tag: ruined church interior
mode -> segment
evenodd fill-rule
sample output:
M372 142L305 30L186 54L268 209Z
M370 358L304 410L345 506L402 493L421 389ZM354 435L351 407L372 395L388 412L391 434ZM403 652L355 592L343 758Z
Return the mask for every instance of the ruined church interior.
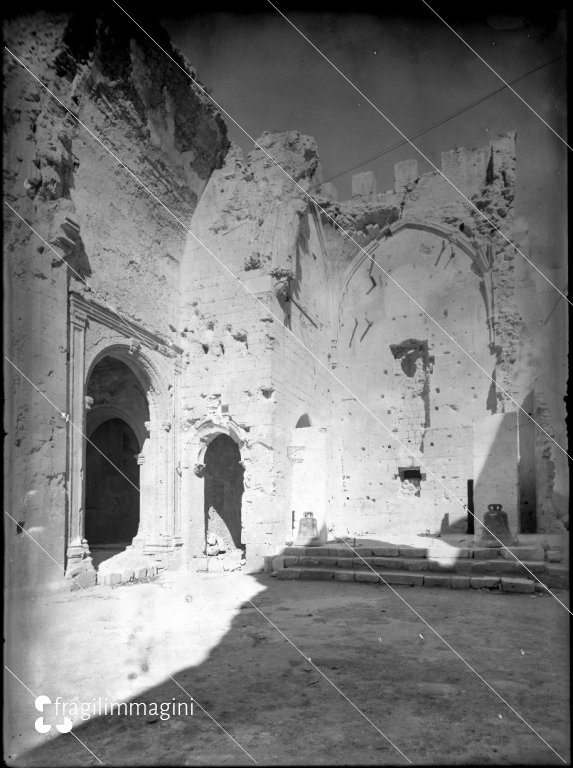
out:
M474 145L447 139L426 156L410 145L383 167L363 163L335 187L319 141L301 130L264 128L246 151L238 142L232 120L204 83L167 4L164 21L133 6L133 15L111 2L92 10L13 10L4 25L4 297L5 563L9 676L17 713L7 718L8 765L93 764L76 739L20 725L35 701L17 683L16 672L36 694L93 702L102 696L95 679L111 680L115 662L121 682L105 684L122 703L153 694L174 701L199 669L212 676L211 702L223 727L224 673L207 667L226 657L235 688L261 696L251 729L241 699L233 700L234 745L219 731L216 743L162 718L117 721L71 716L95 755L107 753L113 764L130 764L128 743L117 729L133 727L134 754L155 764L244 764L279 723L290 724L261 763L374 763L369 736L351 738L345 753L334 732L321 733L329 749L321 754L305 729L299 752L293 735L306 705L317 719L319 700L299 700L298 663L308 678L342 675L333 650L299 651L318 636L301 617L342 638L350 626L369 628L361 642L408 657L394 663L413 679L425 652L430 671L442 664L436 647L408 651L429 636L425 626L411 635L394 593L405 594L418 618L427 609L435 635L442 617L456 612L453 646L485 653L487 636L472 644L463 633L462 606L499 628L511 616L508 647L525 655L534 601L553 683L530 711L547 725L543 744L526 728L535 765L567 755L566 713L568 564L567 317L565 234L554 229L545 264L540 243L554 223L531 203L531 137L513 113ZM268 678L283 664L278 638L261 617L274 606L272 628L292 613L288 642L302 655L283 671L277 688L295 698L287 717L262 684L252 689L246 670L264 664ZM86 620L94 639L109 636L98 673L61 672L58 684L43 651L48 636L72 661L83 659L78 625ZM502 739L494 719L454 761L520 763L519 727ZM562 24L536 20L523 25L490 24L488 32L513 45L529 23L542 61L552 39L564 51ZM420 692L456 703L458 679L446 663ZM262 16L221 15L220 30L263 30ZM446 751L429 737L407 762L444 764ZM405 700L385 722L407 743L400 716L415 726L418 716ZM391 29L424 32L426 21L389 16ZM407 756L383 735L382 764L394 764ZM176 753L156 751L172 724ZM373 699L358 726L372 725L378 703ZM345 734L344 700L331 711ZM538 182L565 194L547 170ZM551 136L546 142L558 164L562 146ZM419 728L442 729L435 712ZM197 28L218 15L191 15ZM233 628L250 639L230 645ZM433 35L449 33L434 16ZM359 14L348 21L367 35ZM499 691L518 691L502 680ZM293 14L300 24L314 15Z

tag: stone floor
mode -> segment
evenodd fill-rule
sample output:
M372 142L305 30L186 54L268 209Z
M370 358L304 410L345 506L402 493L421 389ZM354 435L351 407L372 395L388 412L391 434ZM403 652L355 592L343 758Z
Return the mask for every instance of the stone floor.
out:
M156 581L33 596L14 604L7 642L7 663L23 684L7 675L9 702L5 754L9 764L26 766L97 765L97 759L112 765L232 765L252 762L241 747L260 764L399 764L407 762L396 748L415 764L563 764L552 749L569 762L568 611L547 594L511 595L478 591L462 592L397 587L398 596L376 585L278 581L266 575L161 573ZM99 716L74 726L73 734L39 735L35 730L34 695L43 694L69 702L90 702L100 696L116 702L189 701L183 687L198 702L192 717ZM491 691L414 612L413 608L517 710L538 736ZM371 720L371 724L327 681L324 674ZM199 708L200 704L222 726L224 732ZM46 722L57 722L53 712L46 711ZM558 592L559 599L568 604L568 592Z

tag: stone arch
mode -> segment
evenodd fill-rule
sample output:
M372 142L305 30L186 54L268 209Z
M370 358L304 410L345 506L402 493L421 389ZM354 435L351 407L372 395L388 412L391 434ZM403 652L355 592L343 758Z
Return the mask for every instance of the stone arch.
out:
M193 435L187 443L186 449L186 453L190 453L190 458L194 464L201 464L205 456L205 453L210 443L220 434L225 434L236 442L240 450L246 445L246 439L240 427L229 420L219 420L209 419L203 421L197 426Z
M169 420L170 412L168 401L169 384L164 374L156 363L147 352L143 351L140 344L132 340L131 342L102 343L96 346L86 364L85 388L95 367L103 358L108 357L118 360L127 365L145 388L148 398L151 421L162 421Z
M476 249L470 242L458 229L433 222L421 222L413 220L405 219L396 222L389 227L391 231L390 237L408 229L423 230L441 237L462 250L470 259L478 271L483 275L484 265ZM341 284L338 303L338 309L339 315L350 282L362 265L372 254L380 244L384 242L381 237L373 241L363 250L358 251L344 274Z
M86 424L86 437L90 438L94 431L103 423L108 420L115 418L120 418L124 420L134 432L138 440L141 449L147 437L147 430L130 414L119 408L112 405L106 405L97 407L95 412L88 410Z
M251 446L243 429L230 419L208 418L197 424L189 438L185 441L182 452L183 456L181 487L181 502L182 518L187 522L182 526L187 544L187 553L189 558L204 557L206 541L204 479L206 467L206 459L209 448L217 438L223 435L229 438L236 445L240 455L239 463L243 471L242 479L243 483L241 518L241 525L244 529L245 519L245 511L250 505L251 469L252 465Z

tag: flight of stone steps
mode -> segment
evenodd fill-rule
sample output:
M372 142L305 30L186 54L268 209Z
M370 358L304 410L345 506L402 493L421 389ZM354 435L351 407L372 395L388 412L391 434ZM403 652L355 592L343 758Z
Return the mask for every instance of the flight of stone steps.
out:
M451 547L443 544L425 547L387 543L353 543L349 540L351 547L340 541L319 546L307 547L291 546L284 549L281 554L269 559L267 570L278 579L330 580L386 584L400 586L446 587L456 589L480 589L501 590L505 592L532 593L536 591L546 591L534 576L551 589L569 589L569 569L563 549L545 549L541 546L514 546L509 550L472 546ZM526 566L529 572L511 556L510 551Z

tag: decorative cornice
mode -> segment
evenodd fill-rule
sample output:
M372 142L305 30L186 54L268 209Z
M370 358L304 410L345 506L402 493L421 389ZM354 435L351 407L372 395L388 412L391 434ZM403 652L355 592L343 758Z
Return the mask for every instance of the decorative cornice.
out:
M133 354L137 353L143 344L150 349L172 359L178 359L182 353L181 349L164 338L151 332L132 320L124 317L94 302L89 301L78 293L70 292L69 298L70 306L70 318L72 323L79 324L88 320L93 320L119 333L130 340L130 352ZM131 334L126 334L129 329Z

